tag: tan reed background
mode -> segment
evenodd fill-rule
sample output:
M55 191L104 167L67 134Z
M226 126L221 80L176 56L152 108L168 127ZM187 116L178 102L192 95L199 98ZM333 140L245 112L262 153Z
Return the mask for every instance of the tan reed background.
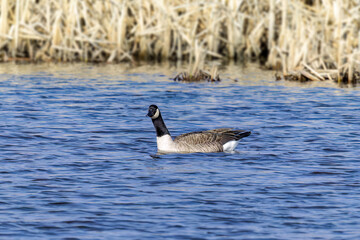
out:
M33 61L70 61L115 62L122 61L180 59L202 61L206 58L233 59L260 59L267 67L281 69L285 75L295 72L302 72L315 80L330 79L332 74L348 73L350 81L357 70L360 58L360 3L356 0L212 0L205 1L197 0L0 0L0 60L27 59Z

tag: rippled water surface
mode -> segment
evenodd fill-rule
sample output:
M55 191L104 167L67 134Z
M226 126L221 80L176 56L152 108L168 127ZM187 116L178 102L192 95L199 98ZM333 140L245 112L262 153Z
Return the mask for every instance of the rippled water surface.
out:
M130 68L124 65L46 65L25 65L1 64L0 69L0 163L0 238L8 239L247 239L360 239L360 170L359 166L360 144L360 88L340 88L332 84L313 83L305 84L274 81L273 73L251 67L245 68L233 65L220 69L223 81L219 83L183 83L169 80L179 69L167 65ZM222 127L234 127L251 130L252 135L242 140L235 153L187 154L156 155L155 131L149 118L145 117L149 104L157 104L171 133L175 136L185 132Z

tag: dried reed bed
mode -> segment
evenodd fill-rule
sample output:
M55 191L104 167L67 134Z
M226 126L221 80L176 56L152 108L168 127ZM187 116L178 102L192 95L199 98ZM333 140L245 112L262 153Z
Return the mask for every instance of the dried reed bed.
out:
M215 66L213 66L210 72L205 71L200 69L194 68L193 69L193 70L186 72L182 72L176 75L174 79L172 80L176 81L195 82L201 81L216 82L221 81L220 77L218 73L218 68Z
M266 0L262 1L244 0L106 0L1 0L0 9L0 60L25 59L33 61L46 61L50 60L69 61L112 62L156 59L161 60L167 59L176 60L184 59L192 61L201 68L205 58L234 59L258 59L270 68L281 69L285 77L289 76L298 76L313 80L319 80L347 78L350 83L357 76L360 57L360 6L358 0Z

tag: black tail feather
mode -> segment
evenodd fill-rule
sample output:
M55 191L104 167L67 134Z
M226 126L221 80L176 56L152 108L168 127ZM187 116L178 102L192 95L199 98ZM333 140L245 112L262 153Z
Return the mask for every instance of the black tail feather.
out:
M236 132L235 139L237 141L241 139L250 135L251 135L251 131L241 131L240 133L240 130L237 134Z

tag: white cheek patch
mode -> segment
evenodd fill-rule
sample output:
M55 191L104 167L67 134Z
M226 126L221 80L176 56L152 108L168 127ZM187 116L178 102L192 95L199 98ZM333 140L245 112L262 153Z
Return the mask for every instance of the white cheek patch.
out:
M153 114L155 115L151 117L151 119L155 119L158 118L160 113L159 114L159 109L157 109L155 114Z

